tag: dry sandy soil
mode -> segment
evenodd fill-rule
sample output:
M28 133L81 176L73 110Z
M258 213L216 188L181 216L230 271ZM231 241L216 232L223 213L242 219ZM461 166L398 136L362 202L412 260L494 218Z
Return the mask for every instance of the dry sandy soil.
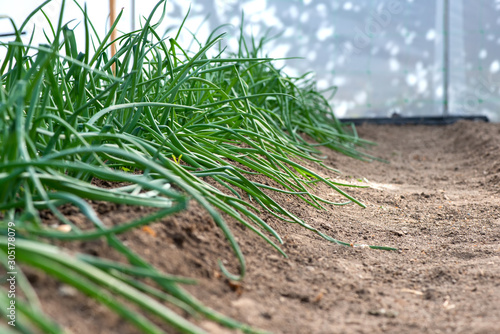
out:
M230 284L220 273L217 264L219 257L235 273L235 260L221 234L208 216L195 205L188 211L151 225L157 236L137 230L121 235L127 245L165 272L197 278L200 284L186 287L197 298L218 311L262 329L279 333L500 333L500 124L469 123L461 122L447 127L365 125L358 127L360 135L379 144L370 151L373 155L389 160L390 164L377 162L365 163L325 150L326 164L344 171L341 175L316 167L319 172L340 181L371 186L366 189L354 189L349 191L368 206L365 210L355 205L330 208L326 211L317 211L287 196L276 197L278 202L323 232L346 242L397 247L400 251L385 251L338 246L295 225L279 222L271 216L262 217L282 235L288 259L282 257L263 241L235 223L229 221L246 257L249 272L241 285ZM45 311L73 333L134 333L134 329L101 306L79 294L65 292L58 282L32 271L29 276L41 298ZM99 210L105 222L140 215L139 209L103 205ZM107 256L109 251L103 240L78 244L78 251ZM193 319L210 333L228 333L232 332L200 319ZM330 188L318 187L317 192L330 200L340 199Z

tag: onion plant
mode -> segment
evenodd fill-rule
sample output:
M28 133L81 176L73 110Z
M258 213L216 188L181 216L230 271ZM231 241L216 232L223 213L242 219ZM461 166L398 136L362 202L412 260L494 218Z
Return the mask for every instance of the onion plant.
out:
M204 331L165 307L171 303L191 314L198 314L228 327L250 332L259 331L224 316L204 306L179 286L192 280L161 273L121 243L118 235L130 229L145 225L185 209L189 200L194 199L207 210L223 233L239 261L239 274L231 273L220 263L221 270L230 279L239 280L246 274L244 257L221 213L226 214L256 233L285 256L279 245L283 242L278 233L259 216L266 211L284 222L298 224L334 243L349 245L324 234L278 204L269 193L278 192L290 194L318 209L352 202L364 206L344 190L353 185L334 182L305 167L301 162L307 160L323 165L317 145L324 145L341 153L360 159L372 158L357 151L356 147L367 143L337 121L326 99L316 91L314 82L306 76L298 78L288 77L261 53L264 39L247 41L241 36L239 51L232 55L222 50L214 57L207 57L207 51L218 47L224 36L213 33L203 45L193 37L198 47L194 51L184 49L178 42L178 36L163 39L157 31L160 22L152 22L153 13L158 10L165 14L165 2L161 0L139 30L127 33L112 41L109 34L100 39L85 9L81 7L86 42L81 48L70 25L62 21L64 2L58 22L49 22L51 29L44 32L47 42L40 45L22 44L21 33L35 14L42 11L48 0L34 10L19 28L11 21L17 36L14 41L0 45L6 49L6 57L0 62L0 210L2 214L0 245L1 262L7 264L7 225L15 223L17 260L21 263L40 269L97 300L129 321L144 333L159 333L163 330L150 320L119 301L124 299L182 332L199 334ZM43 315L34 291L19 270L18 277L24 298L18 302L19 321L16 330L28 332L34 329L49 333L62 332L61 328ZM105 237L110 246L127 256L129 265L83 255L73 255L50 244L52 240L86 240ZM138 219L112 227L105 226L89 204L91 200L155 207L153 212ZM82 230L61 213L59 207L63 204L73 204L95 227ZM346 198L343 203L333 203L313 193L315 183L324 183ZM40 217L41 210L50 210L60 222L71 226L71 232L61 232L44 223ZM111 189L100 188L91 182L96 179L125 183L129 185ZM255 182L254 173L270 178L269 185ZM108 53L111 43L117 44L117 53L111 57ZM6 290L0 289L1 304L8 302ZM156 287L145 284L141 278L148 278L156 282ZM303 140L305 133L318 144Z

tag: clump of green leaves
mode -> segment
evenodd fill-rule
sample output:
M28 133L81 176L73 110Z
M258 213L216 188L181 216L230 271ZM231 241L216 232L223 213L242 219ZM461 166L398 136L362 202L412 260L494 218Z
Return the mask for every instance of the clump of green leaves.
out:
M80 49L72 29L60 19L46 35L47 45L23 45L20 34L34 14L43 10L47 0L35 10L18 29L12 22L17 34L15 41L0 45L6 49L6 56L0 64L0 209L3 213L2 230L10 222L15 224L17 261L40 269L96 299L131 322L145 333L158 333L163 331L143 315L136 313L118 301L118 297L125 299L184 333L202 333L202 330L171 311L157 300L174 304L192 314L200 314L231 328L238 328L246 332L259 332L250 327L223 316L204 306L179 287L179 283L192 283L189 279L162 274L122 244L116 235L185 209L190 198L198 201L211 215L231 246L240 264L240 274L231 274L221 265L221 269L230 279L239 280L246 274L244 257L228 226L219 213L225 213L256 233L285 256L279 245L282 241L277 232L258 216L263 210L286 222L299 224L332 242L347 245L317 230L281 206L268 194L268 190L290 194L318 209L347 203L332 203L314 194L310 184L321 182L343 195L346 201L364 205L342 190L350 185L333 182L296 162L305 159L321 164L316 146L305 141L301 135L305 133L319 143L345 154L362 159L370 158L356 151L356 146L365 143L337 121L324 97L315 90L313 81L303 78L291 78L272 65L272 59L260 56L263 41L251 41L251 48L241 37L239 53L227 56L222 52L212 58L207 57L207 51L217 46L224 35L213 35L194 52L182 48L175 38L161 38L156 29L161 22L152 23L153 11L141 28L111 41L109 34L100 40L85 9L81 7L86 44ZM85 240L105 237L110 245L129 259L128 265L82 255L75 257L49 244L47 240ZM155 207L156 211L139 219L113 227L105 226L87 201L94 200ZM45 332L62 332L59 327L43 316L34 292L21 272L18 280L26 298L18 303L20 331L38 328ZM90 230L80 230L57 209L68 202L78 208L95 226ZM69 233L60 232L43 223L40 217L40 210L49 210L63 223L73 227ZM113 189L103 189L90 182L96 179L131 184ZM0 236L0 258L7 264L8 237ZM252 181L252 174L261 174L271 179L275 187ZM118 46L117 54L110 58L107 52L112 42ZM154 279L160 289L144 284L140 278ZM1 303L7 302L6 291L1 289L0 296ZM215 187L204 181L206 177L213 179L220 187ZM164 1L160 1L155 9L165 12Z

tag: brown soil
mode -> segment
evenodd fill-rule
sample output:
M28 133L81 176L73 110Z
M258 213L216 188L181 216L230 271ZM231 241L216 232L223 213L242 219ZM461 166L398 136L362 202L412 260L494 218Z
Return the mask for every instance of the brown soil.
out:
M339 175L317 167L317 171L338 181L371 186L367 189L353 189L348 192L367 204L366 210L354 205L330 208L326 211L317 211L286 196L273 195L279 203L323 232L340 240L354 243L398 247L400 252L338 246L295 225L276 221L272 216L262 216L283 238L288 260L282 257L262 240L233 222L229 221L246 257L248 272L241 285L230 284L220 273L216 259L221 259L234 272L238 271L226 241L206 213L193 203L190 210L151 225L156 235L140 230L131 231L120 237L129 246L164 272L196 278L200 284L185 288L210 307L253 326L278 333L500 333L500 124L460 123L445 127L405 126L358 126L361 137L379 142L370 152L392 163L364 163L327 150L327 164L346 173ZM45 311L73 333L135 333L133 328L96 303L48 278L34 272L29 275L38 293ZM129 220L141 212L129 207L105 206L99 209L105 220ZM77 244L80 251L113 257L102 240ZM210 333L232 333L207 321L193 319ZM333 200L341 198L330 189L320 186L317 190L323 197Z

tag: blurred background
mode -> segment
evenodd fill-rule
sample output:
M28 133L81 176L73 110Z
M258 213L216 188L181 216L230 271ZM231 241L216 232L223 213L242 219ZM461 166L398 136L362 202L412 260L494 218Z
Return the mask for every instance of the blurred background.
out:
M268 56L277 58L298 57L303 59L276 60L289 75L298 76L310 72L316 77L318 90L326 90L333 85L339 88L331 102L337 117L390 117L396 114L403 117L418 116L465 115L470 116L485 115L492 121L500 122L500 0L451 1L439 0L358 0L354 1L334 0L168 0L167 15L157 32L167 37L174 37L186 14L190 10L179 44L194 51L200 46L193 39L193 34L202 45L214 29L224 24L218 31L228 33L223 46L235 52L243 13L244 17L243 29L245 36L259 39L265 36L271 38L264 48ZM123 8L123 15L118 26L119 31L128 32L138 28L156 4L157 0L115 0L118 14ZM85 4L99 35L103 37L109 28L109 8L107 0L76 0L81 6ZM0 15L10 16L18 27L34 8L44 2L39 0L23 0L22 5L13 5L12 0L0 0ZM35 30L35 44L45 42L43 31L50 31L50 26L43 14L33 18L33 24L26 27L26 43ZM69 27L76 27L75 33L83 35L82 14L74 1L67 1L64 22L72 21ZM45 7L46 14L55 25L58 19L62 1L54 0ZM0 33L12 32L12 25L8 19L1 19ZM0 42L9 42L9 37L1 37Z

